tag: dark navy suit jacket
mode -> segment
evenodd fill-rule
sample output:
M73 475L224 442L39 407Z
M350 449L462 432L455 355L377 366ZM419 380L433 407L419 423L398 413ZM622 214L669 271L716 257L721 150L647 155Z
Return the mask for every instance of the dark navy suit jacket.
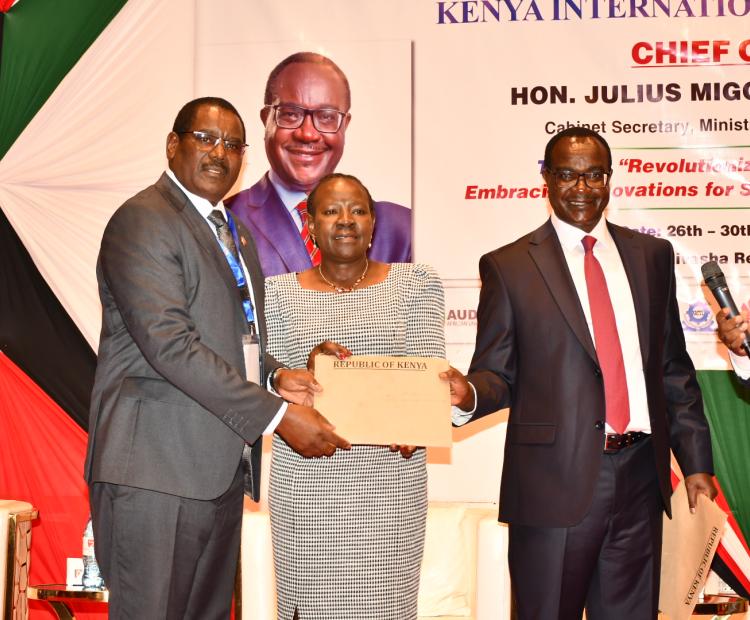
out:
M591 504L603 457L605 406L603 384L594 344L556 232L549 220L543 226L512 243L483 256L479 265L482 282L477 316L478 320L477 343L468 378L476 388L478 400L474 418L510 406L500 498L500 517L503 521L535 527L568 527L581 522ZM674 452L684 475L713 472L710 433L694 368L686 349L675 292L674 253L668 242L609 223L609 230L620 254L633 297L645 379L656 471L664 508L670 510L670 447Z

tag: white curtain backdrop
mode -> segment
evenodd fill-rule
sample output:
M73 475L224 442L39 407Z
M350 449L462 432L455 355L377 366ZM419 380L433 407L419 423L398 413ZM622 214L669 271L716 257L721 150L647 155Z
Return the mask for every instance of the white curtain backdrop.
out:
M193 48L194 14L193 3L182 0L130 0L69 73L0 162L0 205L50 286L95 351L98 344L101 317L95 277L95 263L103 228L114 210L127 198L155 180L165 167L164 147L166 135L178 109L193 93Z

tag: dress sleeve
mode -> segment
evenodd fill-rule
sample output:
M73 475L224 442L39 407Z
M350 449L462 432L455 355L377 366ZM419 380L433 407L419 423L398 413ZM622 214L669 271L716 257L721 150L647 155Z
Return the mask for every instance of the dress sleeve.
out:
M408 356L446 358L444 323L445 309L444 293L442 283L438 275L431 266L418 264L413 266L408 279L406 313L407 311L406 346Z
M289 366L289 355L285 345L287 327L285 326L280 305L281 284L276 278L272 277L265 280L265 316L267 331L267 352L283 365Z

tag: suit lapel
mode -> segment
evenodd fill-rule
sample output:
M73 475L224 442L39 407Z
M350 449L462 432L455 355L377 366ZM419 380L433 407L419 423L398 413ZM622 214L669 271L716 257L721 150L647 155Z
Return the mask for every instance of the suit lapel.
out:
M643 248L637 237L628 229L607 223L608 228L614 240L620 254L625 272L629 282L635 311L643 364L646 369L648 356L650 339L649 334L650 326L648 269Z
M276 252L288 271L298 271L297 265L306 265L306 269L312 266L310 259L295 222L279 197L266 175L262 180L264 184L263 190L264 198L258 205L253 205L253 211L250 217L254 224L255 233L261 235L265 240Z
M205 220L184 194L165 173L155 185L180 215L186 226L198 243L207 260L214 265L221 278L232 292L233 295L237 295L237 283L226 259L216 239Z
M240 242L239 251L247 269L254 300L255 300L254 308L256 320L261 333L265 334L265 324L263 312L259 311L264 307L264 296L265 292L264 285L265 281L261 269L256 246L251 234L239 219L234 219Z
M558 238L549 219L544 225L532 233L529 242L529 253L566 321L581 344L594 361L598 362L594 346L581 304L571 276Z

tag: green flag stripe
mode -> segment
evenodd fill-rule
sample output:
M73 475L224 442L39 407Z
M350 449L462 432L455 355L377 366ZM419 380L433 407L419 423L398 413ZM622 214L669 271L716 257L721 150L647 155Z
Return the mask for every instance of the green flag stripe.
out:
M32 0L17 3L4 16L0 78L0 158L2 158L20 134L72 67L124 5L127 0Z
M746 540L750 540L750 463L748 445L750 441L750 388L742 387L733 372L701 370L697 373L703 396L708 421L711 428L715 471L723 492Z

